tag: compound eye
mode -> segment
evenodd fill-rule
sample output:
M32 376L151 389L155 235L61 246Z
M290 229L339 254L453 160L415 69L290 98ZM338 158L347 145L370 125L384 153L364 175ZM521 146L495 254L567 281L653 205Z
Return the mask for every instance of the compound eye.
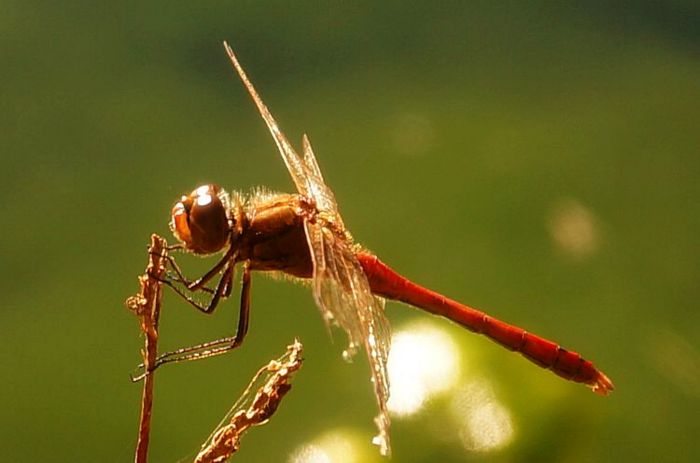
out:
M184 197L173 207L171 215L171 227L176 238L182 242L188 250L198 254L208 254L218 252L227 245L229 233L228 204L224 204L226 196L225 192L217 185L209 184L197 188L189 195Z

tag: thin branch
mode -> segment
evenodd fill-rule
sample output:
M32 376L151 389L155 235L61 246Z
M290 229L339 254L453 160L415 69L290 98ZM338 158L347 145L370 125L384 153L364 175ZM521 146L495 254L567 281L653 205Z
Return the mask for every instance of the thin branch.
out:
M162 290L161 281L165 272L167 245L166 241L158 235L152 234L149 249L149 261L145 273L139 277L140 289L139 293L128 298L125 303L128 309L132 311L139 318L141 330L144 335L144 347L142 351L145 379L143 385L139 431L135 457L135 463L146 463L148 450L153 399L154 372L152 370L157 357L158 323L160 314Z
M257 372L243 393L204 444L196 458L194 463L222 463L226 461L239 449L241 436L251 427L261 425L271 418L285 395L291 388L290 380L295 372L301 367L303 345L296 339L293 344L287 347L287 351L280 359L272 361ZM262 379L263 383L251 400L251 392L255 385Z

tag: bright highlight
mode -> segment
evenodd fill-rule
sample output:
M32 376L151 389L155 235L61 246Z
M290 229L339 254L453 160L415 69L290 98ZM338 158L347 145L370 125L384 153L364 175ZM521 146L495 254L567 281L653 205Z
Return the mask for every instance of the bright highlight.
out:
M454 387L460 377L460 360L459 349L447 332L428 323L422 323L410 325L394 334L388 362L388 373L391 387L388 405L390 411L395 415L406 416L417 413L430 397Z
M514 431L510 414L507 408L497 400L491 387L485 380L475 381L461 389L455 397L452 406L452 413L458 428L458 434L463 445L467 450L483 452L502 448L512 440Z
M317 439L302 445L293 452L288 463L359 463L360 459L351 438L341 431L336 431L325 434Z

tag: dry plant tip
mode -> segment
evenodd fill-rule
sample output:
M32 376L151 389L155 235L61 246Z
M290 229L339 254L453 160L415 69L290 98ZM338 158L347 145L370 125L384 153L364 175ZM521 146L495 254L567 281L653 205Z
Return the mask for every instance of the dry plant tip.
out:
M289 345L286 352L281 358L271 361L257 372L243 393L204 444L194 461L198 463L222 463L226 461L239 449L242 436L249 428L266 423L272 416L280 405L282 399L291 388L290 380L295 372L301 367L303 360L302 355L303 345L296 339L293 344ZM256 384L262 384L251 399L252 391Z

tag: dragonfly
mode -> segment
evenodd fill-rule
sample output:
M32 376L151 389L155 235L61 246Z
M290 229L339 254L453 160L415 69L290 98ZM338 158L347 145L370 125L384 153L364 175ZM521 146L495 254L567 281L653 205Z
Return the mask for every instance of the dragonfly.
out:
M254 87L230 46L224 41L225 51L268 128L296 188L296 193L286 194L255 190L250 195L234 192L230 194L216 184L206 184L183 196L172 209L170 226L178 242L173 249L202 256L222 254L217 263L198 279L187 279L173 257L168 255L169 276L163 281L198 310L210 315L220 302L232 294L236 266L242 267L239 316L235 335L162 354L153 368L167 363L213 357L230 351L241 345L247 333L251 298L251 275L253 271L280 273L309 283L315 301L327 326L338 325L348 336L348 346L342 354L348 360L361 348L366 353L379 412L375 420L379 433L373 440L384 456L390 454L388 401L389 387L387 364L391 341L390 326L384 311L386 300L399 301L451 320L474 332L479 333L565 379L584 384L600 395L607 395L615 388L609 378L581 355L514 325L509 324L422 286L401 275L355 241L344 225L334 194L324 179L307 136L303 134L301 156L292 146Z

